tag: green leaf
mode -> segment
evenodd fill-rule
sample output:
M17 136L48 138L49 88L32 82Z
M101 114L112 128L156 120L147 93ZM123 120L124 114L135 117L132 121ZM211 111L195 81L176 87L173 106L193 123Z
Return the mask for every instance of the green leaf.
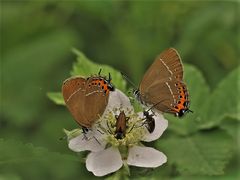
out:
M191 136L184 137L180 137L173 135L158 142L157 146L166 154L168 158L168 162L172 165L176 165L177 171L184 175L220 175L224 173L225 166L229 161L232 155L233 142L231 138L228 134L223 131L219 130L212 131L206 131L197 133Z
M231 136L236 138L236 139L240 138L237 136L240 136L239 132L240 126L240 122L235 119L229 118L225 118L220 125L221 129L223 129L227 131Z
M190 65L184 65L184 74L186 81L187 87L189 91L190 101L190 109L194 112L192 113L188 113L182 118L175 117L171 115L166 115L167 119L170 119L169 126L169 128L175 132L180 134L183 135L189 134L197 131L200 125L199 122L201 121L203 112L200 110L205 106L206 100L205 98L210 96L210 92L209 88L200 71L196 68Z
M18 175L14 174L10 173L12 174L8 173L10 174L0 174L0 180L21 180L21 179Z
M50 92L48 93L47 94L48 98L58 105L65 105L65 103L61 92Z
M73 152L74 155L58 153L59 152L52 152L44 148L40 147L36 147L31 144L25 144L21 142L13 140L6 140L0 139L0 155L1 153L0 160L0 174L8 174L13 172L19 175L21 175L21 179L43 179L43 177L46 177L46 174L54 179L67 179L73 176L77 177L78 176L82 176L87 173L85 166L81 161L82 157L81 156L77 156ZM82 170L80 173L78 169Z
M77 56L77 61L78 62L74 63L73 70L71 71L71 75L74 76L78 75L89 76L93 75L98 73L100 69L102 69L101 74L106 75L109 73L111 74L113 84L119 89L124 92L126 92L126 83L122 76L120 72L111 67L107 65L98 64L91 61L81 52L75 49L73 51Z
M44 148L40 147L35 147L31 144L24 144L20 142L13 140L6 140L0 139L0 148L1 146L0 153L1 154L0 161L0 167L5 165L8 164L18 164L35 161L48 161L52 160L61 161L72 161L79 162L78 158L74 157L74 156L62 154L55 152L51 152Z
M197 180L216 180L214 179L223 180L235 180L239 179L240 176L238 164L232 164L230 165L234 167L232 167L228 168L224 174L223 175L211 176L179 176L175 178L171 178L174 180L194 180L192 179Z
M221 122L220 127L220 128L224 130L230 135L231 135L235 143L235 144L239 144L240 136L239 130L240 128L240 121L238 121L235 119L227 118L223 118L225 119ZM234 151L235 154L239 154L239 149L240 147L239 146L235 146L233 147ZM236 159L238 159L237 157Z
M235 118L239 120L240 120L240 110L239 112L240 105L239 107L240 98L238 94L239 87L240 81L239 77L240 73L240 66L233 71L224 79L223 79L215 90L209 98L208 102L202 111L203 115L203 119L201 121L201 127L204 128L210 128L215 126L219 124L224 117L228 117Z

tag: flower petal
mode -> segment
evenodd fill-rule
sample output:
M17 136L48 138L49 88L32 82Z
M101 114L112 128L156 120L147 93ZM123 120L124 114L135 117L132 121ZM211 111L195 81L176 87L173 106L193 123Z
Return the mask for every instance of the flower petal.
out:
M94 175L97 176L103 176L111 173L116 171L121 168L123 164L119 150L113 147L110 147L110 148L97 152L92 152L87 156L86 165L87 170L93 172Z
M106 142L105 142L96 136L87 137L86 135L82 133L78 136L69 140L69 142L68 147L72 150L76 152L85 151L87 150L97 152L95 151L100 151L104 149L106 144Z
M120 90L116 89L114 90L116 91L110 91L109 97L108 104L104 112L99 121L101 125L104 129L110 129L107 127L107 123L109 120L109 115L110 115L115 118L115 115L119 115L121 111L124 111L126 115L133 111L133 107L130 102L129 98L123 93Z
M155 115L153 117L155 121L155 127L153 132L151 134L146 128L146 133L142 140L148 142L153 141L157 139L161 136L168 126L168 121L164 118L162 114L155 112ZM144 118L143 113L144 112L139 112L138 115L142 118Z
M161 152L153 148L147 147L133 146L133 147L129 149L129 154L127 160L127 164L134 166L143 167L154 168L162 165L162 164L167 162L167 157Z
M129 99L124 93L117 89L114 90L116 91L111 91L109 97L108 104L106 108L106 110L110 110L114 108L124 107L128 108L126 107L132 108L132 106Z

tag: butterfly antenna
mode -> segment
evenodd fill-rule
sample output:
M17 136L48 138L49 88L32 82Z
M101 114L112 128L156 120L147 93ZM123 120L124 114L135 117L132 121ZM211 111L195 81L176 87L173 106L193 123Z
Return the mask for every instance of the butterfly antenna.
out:
M193 113L195 112L189 109L188 110L189 112Z
M101 70L101 67L98 73L99 77L101 74L102 68Z
M131 84L133 88L137 90L138 89L136 85L131 81L129 77L122 72L121 73L122 77Z
M109 77L108 81L110 82L112 79L111 74L109 72Z

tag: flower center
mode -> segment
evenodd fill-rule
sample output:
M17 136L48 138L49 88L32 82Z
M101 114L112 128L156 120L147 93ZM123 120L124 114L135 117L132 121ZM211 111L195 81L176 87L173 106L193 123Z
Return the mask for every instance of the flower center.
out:
M144 135L145 135L146 131L143 125L143 120L131 109L116 108L111 111L108 111L101 119L99 123L99 128L103 131L105 135L105 139L108 145L112 146L117 147L120 149L124 148L122 147L127 147L139 144L139 143Z

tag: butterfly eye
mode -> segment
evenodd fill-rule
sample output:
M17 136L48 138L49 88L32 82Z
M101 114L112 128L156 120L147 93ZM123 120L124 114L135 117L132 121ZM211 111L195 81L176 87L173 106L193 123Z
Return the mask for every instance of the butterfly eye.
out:
M186 101L182 104L186 107L188 104L188 102Z
M178 114L179 116L180 117L181 117L185 114L185 110L183 109L181 109Z

